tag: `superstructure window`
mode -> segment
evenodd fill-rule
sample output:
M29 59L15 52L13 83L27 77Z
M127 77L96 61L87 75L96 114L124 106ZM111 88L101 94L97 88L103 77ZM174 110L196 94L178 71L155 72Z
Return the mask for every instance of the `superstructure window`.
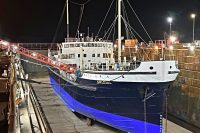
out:
M64 47L67 48L70 46L68 44L64 44Z
M63 59L68 59L69 58L68 54L62 54L61 57Z
M100 57L100 54L97 54L97 57Z
M75 47L80 47L80 44L75 44Z
M78 54L78 58L80 58L80 54Z
M92 54L92 57L95 57L95 54Z
M74 47L74 44L70 44L70 47Z
M87 54L84 54L83 57L87 57Z
M89 43L89 45L88 43L89 47L94 47L94 43Z
M75 59L75 54L69 54L69 59Z
M83 47L88 47L88 43L85 43L84 42Z
M62 54L61 57L63 59L75 59L75 54Z
M109 53L103 53L103 58L110 58L111 56L111 54Z
M103 53L103 58L107 58L107 53Z
M102 44L100 43L98 43L98 47L102 47Z

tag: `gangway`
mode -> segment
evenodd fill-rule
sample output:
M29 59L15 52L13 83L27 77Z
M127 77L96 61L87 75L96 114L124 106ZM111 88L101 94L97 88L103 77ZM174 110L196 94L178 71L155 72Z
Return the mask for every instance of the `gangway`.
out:
M34 51L29 50L14 43L12 43L2 40L0 40L0 49L8 49L6 50L11 51L18 54L23 55L25 56L33 59L43 63L45 64L56 68L67 72L68 73L73 73L75 72L75 68L60 61L56 60L53 59L42 54L38 53Z

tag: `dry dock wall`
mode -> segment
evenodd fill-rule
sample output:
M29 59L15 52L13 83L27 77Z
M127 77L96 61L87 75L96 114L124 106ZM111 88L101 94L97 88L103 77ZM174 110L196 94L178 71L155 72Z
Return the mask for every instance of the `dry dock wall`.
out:
M173 85L169 90L168 93L169 94L168 99L168 112L173 115L187 122L200 128L200 49L197 48L193 51L188 48L183 47L181 44L176 44L178 45L174 45L174 49L175 50L171 51L171 56L175 58L178 61L179 65L180 73ZM170 50L166 52L170 53ZM170 56L166 57L169 58Z

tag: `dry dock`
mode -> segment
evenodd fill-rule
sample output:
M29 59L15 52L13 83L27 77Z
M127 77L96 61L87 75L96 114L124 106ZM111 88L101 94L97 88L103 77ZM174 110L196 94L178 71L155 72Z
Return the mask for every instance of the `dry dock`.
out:
M38 100L43 111L45 117L53 133L104 133L123 133L123 132L112 128L103 124L97 122L92 126L87 126L87 124L86 119L76 115L69 110L67 108L63 102L62 102L58 96L56 96L51 88L51 85L47 84L40 84L32 83L32 85ZM167 125L167 133L193 133L189 131L169 121L168 120ZM44 76L33 76L33 80L44 83L49 83L49 79L47 75L42 75ZM166 131L164 126L163 131L163 133L165 133ZM165 127L165 120L163 120L164 124L163 124Z

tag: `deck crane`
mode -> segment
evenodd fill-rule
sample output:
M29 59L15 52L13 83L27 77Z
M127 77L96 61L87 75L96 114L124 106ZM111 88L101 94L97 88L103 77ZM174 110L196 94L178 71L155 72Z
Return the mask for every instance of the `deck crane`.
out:
M6 50L11 51L18 54L23 55L30 58L34 59L41 62L45 64L56 68L67 72L68 73L73 73L75 72L75 68L60 61L54 60L53 59L41 54L34 51L29 50L18 45L17 44L8 42L3 40L0 40L0 49L8 49Z

